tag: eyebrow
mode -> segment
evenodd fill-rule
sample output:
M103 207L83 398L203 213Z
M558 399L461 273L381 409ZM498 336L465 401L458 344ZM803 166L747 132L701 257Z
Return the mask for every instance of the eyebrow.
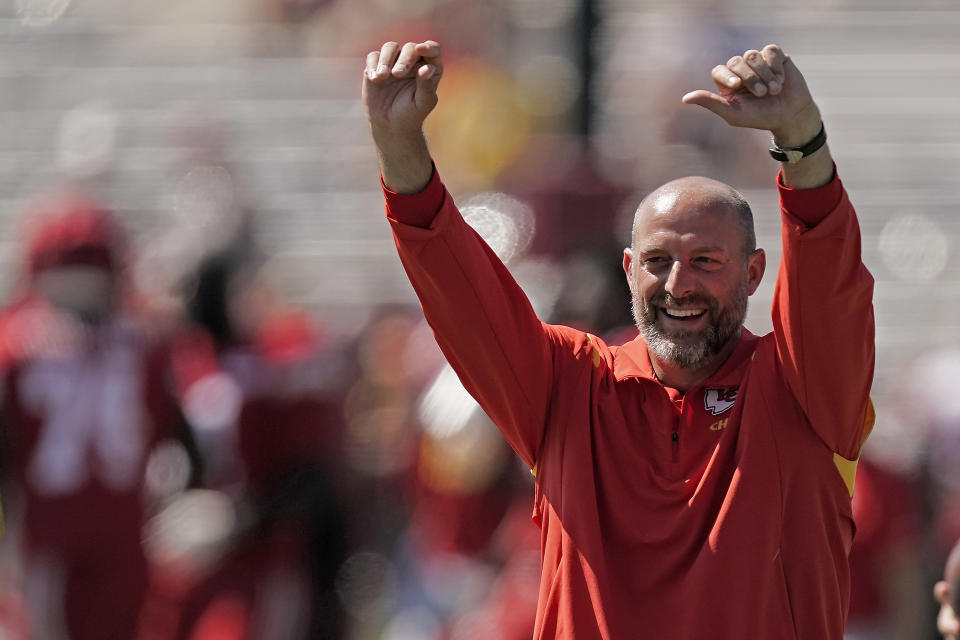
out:
M699 254L710 253L725 253L728 251L724 248L716 245L710 245L712 246L699 247L691 251L691 253ZM649 247L638 247L637 249L638 253L648 253L660 251L670 253L666 249L659 245L654 245Z
M702 247L694 250L693 253L713 253L717 252L721 253L725 253L726 249L719 246L714 245L712 246Z

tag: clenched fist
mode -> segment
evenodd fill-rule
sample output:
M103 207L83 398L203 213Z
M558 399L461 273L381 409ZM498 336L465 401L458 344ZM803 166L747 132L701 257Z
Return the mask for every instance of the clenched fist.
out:
M420 43L409 42L401 46L395 42L387 42L377 51L372 51L367 55L362 88L362 97L378 152L384 182L390 188L403 193L414 193L423 187L429 179L432 168L422 132L422 123L438 102L437 89L443 70L440 46L434 40Z

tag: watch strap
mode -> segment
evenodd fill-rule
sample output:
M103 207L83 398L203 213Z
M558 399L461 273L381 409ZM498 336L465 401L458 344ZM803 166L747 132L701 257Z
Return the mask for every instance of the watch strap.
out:
M777 161L791 164L796 163L820 149L826 143L826 134L824 125L821 123L821 128L818 134L811 140L803 146L785 148L778 145L774 142L773 146L769 150L771 157Z

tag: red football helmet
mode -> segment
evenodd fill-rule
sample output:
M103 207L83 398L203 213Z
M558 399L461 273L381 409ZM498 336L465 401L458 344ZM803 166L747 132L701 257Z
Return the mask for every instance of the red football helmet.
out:
M30 273L34 275L46 269L57 266L80 265L98 266L115 273L119 269L123 242L122 233L112 214L103 206L87 194L80 191L64 191L42 201L28 214L28 262Z

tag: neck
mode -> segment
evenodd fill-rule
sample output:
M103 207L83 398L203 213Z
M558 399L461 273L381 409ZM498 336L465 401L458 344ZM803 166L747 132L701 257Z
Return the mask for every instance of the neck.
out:
M661 359L648 349L648 353L652 367L657 378L665 386L676 390L683 394L716 373L733 352L740 339L740 332L737 332L724 346L720 351L702 364L695 367L682 367L674 363Z

